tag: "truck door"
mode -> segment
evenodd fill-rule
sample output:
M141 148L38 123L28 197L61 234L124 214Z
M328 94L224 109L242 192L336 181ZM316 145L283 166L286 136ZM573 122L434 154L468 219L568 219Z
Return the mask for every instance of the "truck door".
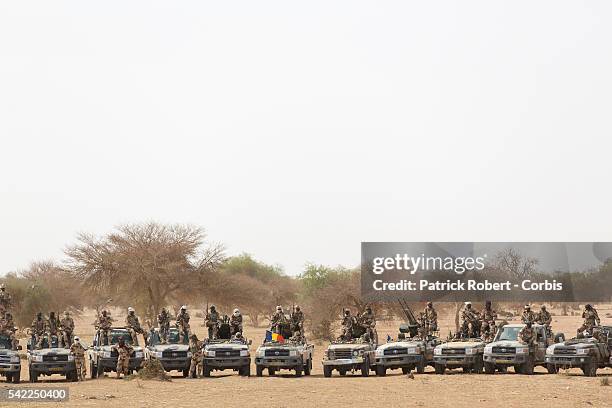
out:
M535 357L536 361L544 361L545 357L545 354L547 346L545 329L543 327L539 327L537 331L537 340L536 344Z

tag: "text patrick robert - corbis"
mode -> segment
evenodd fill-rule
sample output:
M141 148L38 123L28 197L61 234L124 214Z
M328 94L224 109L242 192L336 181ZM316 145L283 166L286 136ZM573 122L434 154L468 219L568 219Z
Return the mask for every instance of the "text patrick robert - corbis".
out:
M388 282L382 279L373 279L372 288L376 291L449 291L453 292L468 291L511 291L515 289L525 291L563 291L563 283L553 279L536 282L529 279L524 279L518 282L507 280L499 281L468 279L464 280L460 279L433 280L423 279L400 279L392 282ZM480 257L430 257L423 254L414 257L408 254L397 254L393 257L376 257L371 260L371 273L381 276L385 271L403 272L412 276L420 272L424 273L432 271L453 272L459 275L472 271L484 271L486 264L487 254Z

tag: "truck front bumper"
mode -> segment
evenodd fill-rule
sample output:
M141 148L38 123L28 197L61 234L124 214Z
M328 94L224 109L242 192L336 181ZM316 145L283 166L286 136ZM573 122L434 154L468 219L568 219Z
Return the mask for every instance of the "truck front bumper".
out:
M547 355L545 358L546 363L564 367L579 367L583 365L591 362L592 357L587 355L579 356L575 355L571 356Z
M11 374L13 374L21 371L21 367L20 363L4 363L0 364L0 375Z
M499 365L516 365L525 363L527 361L529 354L485 354L483 358L485 362L494 364Z
M173 359L165 358L161 358L157 360L159 360L161 364L165 371L182 371L186 369L189 369L191 360L190 358L183 358Z
M76 371L76 367L74 361L70 361L66 362L36 362L31 363L29 368L31 371L46 375L59 374L65 375L67 373Z
M455 366L459 367L464 366L469 366L474 364L476 360L479 355L459 355L447 356L441 355L443 356L434 356L434 363L439 365L450 366Z
M365 361L363 357L356 357L354 358L349 359L345 359L323 360L322 362L323 366L332 366L336 367L341 366L352 366L361 364Z
M422 355L404 355L400 356L387 356L375 357L376 364L385 367L400 367L412 365L420 364L424 359Z
M279 368L292 368L303 364L301 357L291 357L281 358L277 357L271 358L260 357L255 359L255 363L257 366Z
M118 358L100 358L99 361L99 365L106 371L116 371L117 364ZM129 361L128 368L132 370L139 369L141 368L143 362L143 358L130 358Z
M205 357L203 360L203 364L209 367L216 368L236 368L245 366L251 363L250 357L228 358L221 358Z

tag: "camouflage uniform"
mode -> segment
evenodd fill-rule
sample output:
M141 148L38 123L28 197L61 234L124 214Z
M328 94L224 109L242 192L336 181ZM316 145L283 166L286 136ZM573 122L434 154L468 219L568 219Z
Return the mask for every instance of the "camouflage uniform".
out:
M182 344L185 339L189 337L190 331L190 327L189 323L190 317L186 309L181 308L181 310L176 318L176 326L179 330L179 340Z
M157 318L159 331L162 344L166 344L168 336L170 321L170 317L168 313L164 307L158 315Z
M586 330L589 334L593 334L593 327L600 325L600 319L597 312L595 308L588 304L587 304L582 314L582 317L584 320L583 324L578 328L578 333L581 333Z
M205 323L206 328L207 326L208 332L208 339L215 339L218 337L219 319L219 314L216 310L214 305L210 307L210 312L206 314Z
M243 331L243 317L238 309L235 309L233 313L230 318L229 325L230 323L230 333L233 337L236 333L242 333Z
M536 317L535 313L531 310L529 306L526 306L522 314L521 318L521 322L525 324L529 322L534 323L536 319Z
M202 348L204 343L202 341L198 341L197 336L191 335L189 343L189 350L191 353L191 359L189 373L190 378L196 378L201 373L202 369L203 359L202 352Z
M121 374L128 375L129 369L129 363L130 357L134 350L132 346L122 340L121 340L118 345L111 346L113 350L117 351L118 357L116 369L117 373L117 378L119 378Z
M52 341L52 335L58 336L59 327L60 323L58 318L56 317L54 312L51 312L48 318L45 322L45 333L49 347L51 347Z
M9 337L13 350L17 350L18 341L15 336L16 328L12 316L9 312L5 312L4 315L0 321L0 334Z
M138 338L137 334L143 334L144 336L144 331L141 326L138 318L135 313L133 309L129 311L127 317L126 315L125 325L133 340L133 344L137 346L139 345Z
M274 333L281 333L281 325L286 324L286 317L279 305L276 310L271 317L270 321L271 323L271 328Z
M11 296L6 290L5 284L0 284L0 315L2 315L3 316L5 312L10 310L11 306L12 300Z
M497 315L496 311L492 309L490 302L487 302L481 314L482 322L481 331L488 332L494 331L495 325L496 325Z
M341 325L342 323L343 331L341 337L345 340L350 340L352 339L353 327L355 323L355 319L350 315L350 311L346 310Z
M64 312L64 317L60 321L60 328L62 336L62 341L64 346L70 346L72 343L72 338L74 330L74 321L70 316L68 311Z
M369 307L368 307L365 312L360 315L359 320L361 323L366 329L366 333L368 334L369 338L374 338L374 329L376 325L376 320L371 308Z
M476 310L471 307L471 303L467 303L461 314L462 323L461 330L464 336L471 337L477 334L479 318L479 314ZM469 330L470 324L472 328L472 332L470 334L470 328Z
M290 316L291 317L292 333L294 333L299 332L300 336L304 336L304 315L299 306L297 306Z
M45 321L42 316L42 313L38 313L37 318L33 320L31 327L31 334L33 335L36 348L40 349L42 346L43 337L45 333Z
M101 315L98 318L96 325L98 330L102 336L102 344L108 344L110 330L112 326L113 320L108 314L107 311L103 311Z
M430 334L433 331L437 331L438 327L437 318L437 312L433 306L433 305L430 301L423 312L423 322L425 326L426 335Z
M527 325L521 329L518 335L518 339L523 343L530 345L531 344L535 341L536 334L534 329L529 324Z
M74 357L75 367L76 365L77 379L84 382L86 374L85 353L85 349L79 341L74 341L70 347L70 352Z

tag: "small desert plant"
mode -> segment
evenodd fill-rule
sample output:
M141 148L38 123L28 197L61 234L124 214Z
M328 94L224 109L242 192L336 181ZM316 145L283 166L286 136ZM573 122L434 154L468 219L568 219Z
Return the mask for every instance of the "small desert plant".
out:
M602 379L601 377L600 384L602 386L609 386L610 384L609 378L607 377L603 377Z

